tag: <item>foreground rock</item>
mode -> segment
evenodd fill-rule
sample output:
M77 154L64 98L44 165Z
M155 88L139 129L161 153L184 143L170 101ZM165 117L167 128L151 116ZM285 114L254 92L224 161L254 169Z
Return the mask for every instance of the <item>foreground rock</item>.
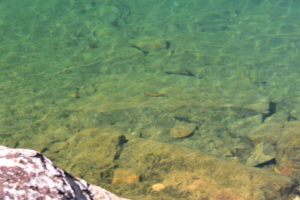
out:
M0 146L0 199L31 199L65 199L88 200L125 200L99 187L89 184L85 181L74 177L70 174L60 169L56 166L48 159L36 151L24 149L13 149L2 146Z

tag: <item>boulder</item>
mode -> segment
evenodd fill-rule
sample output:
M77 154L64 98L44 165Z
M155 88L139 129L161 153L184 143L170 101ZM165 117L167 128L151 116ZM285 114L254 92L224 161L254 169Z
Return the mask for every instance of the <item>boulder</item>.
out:
M16 149L0 146L0 199L65 199L88 200L125 200L97 186L92 185L81 179L75 177L59 168L40 153L29 149Z

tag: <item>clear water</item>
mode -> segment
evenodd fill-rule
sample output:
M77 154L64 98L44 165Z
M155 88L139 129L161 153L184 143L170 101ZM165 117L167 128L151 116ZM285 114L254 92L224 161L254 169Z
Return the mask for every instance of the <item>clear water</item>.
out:
M294 0L141 0L59 0L43 1L21 0L0 0L0 143L9 147L29 148L41 151L55 160L52 150L59 143L65 142L76 133L87 129L98 128L111 132L120 132L131 137L150 139L158 142L169 143L214 155L221 159L232 160L245 164L255 148L249 134L266 123L281 123L300 120L300 1ZM170 132L179 124L193 124L197 127L191 136L183 139L175 139ZM276 112L264 118L265 113L270 111L270 103L276 103Z

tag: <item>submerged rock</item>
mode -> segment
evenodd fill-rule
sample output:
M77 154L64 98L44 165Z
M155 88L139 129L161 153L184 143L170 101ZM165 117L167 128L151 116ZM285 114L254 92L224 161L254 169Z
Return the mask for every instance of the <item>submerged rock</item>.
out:
M179 122L181 123L176 123L175 127L171 130L172 137L176 139L186 138L187 137L191 136L197 127L197 125L193 123Z
M273 152L264 152L266 151L265 149L269 147L265 147L264 143L258 143L260 144L256 145L254 150L251 154L251 155L247 160L246 164L249 166L258 166L262 164L270 161L274 159L275 159L275 155L273 155Z
M276 168L276 172L285 176L291 176L295 178L300 182L300 124L299 120L294 122L288 122L285 126L283 130L282 136L280 138L277 145L277 150L276 161L277 159ZM300 185L298 188L299 192L300 190Z
M38 152L26 149L14 149L0 146L0 199L65 199L88 200L125 200L99 187L89 184L85 181L77 178L54 165L51 161Z
M116 169L114 172L112 183L112 186L115 187L116 187L123 184L135 184L139 183L139 177L134 171L126 169Z

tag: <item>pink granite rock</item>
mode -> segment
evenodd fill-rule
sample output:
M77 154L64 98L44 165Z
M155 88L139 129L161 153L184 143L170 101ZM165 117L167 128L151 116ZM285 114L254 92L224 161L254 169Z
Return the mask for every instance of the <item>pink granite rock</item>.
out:
M26 149L14 149L0 146L0 200L13 199L31 200L38 199L60 199L67 200L71 199L80 200L125 200L99 187L89 184L85 181L74 177L56 166L48 159L38 152Z

